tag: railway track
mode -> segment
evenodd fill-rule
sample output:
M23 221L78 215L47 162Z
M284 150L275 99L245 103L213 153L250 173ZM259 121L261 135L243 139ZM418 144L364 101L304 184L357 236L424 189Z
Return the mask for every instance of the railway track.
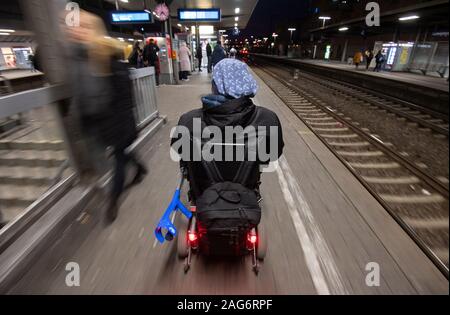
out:
M413 116L418 120L425 120L429 123L436 123L435 127L444 128L448 117L438 113L421 115L419 111L405 106L400 110L398 103L389 105L393 110L389 110L379 105L388 103L391 98L386 98L370 95L370 101L363 97L358 98L354 96L353 89L349 92L343 88L327 88L329 81L319 76L296 72L292 80L292 69L284 66L274 67L270 66L270 70L274 73L285 78L289 76L289 81L296 85L307 86L315 96L332 105L346 115L346 119L353 119L365 127L375 131L384 140L393 144L398 152L439 181L448 189L449 184L448 163L448 136L444 132L437 132L425 126L425 122L419 123L405 116ZM412 103L411 106L420 107Z
M449 228L448 205L449 194L447 186L404 157L389 143L383 142L378 136L363 128L356 122L346 118L344 114L315 95L308 88L295 85L266 68L254 67L253 69L260 77L311 130L341 161L382 205L433 262L448 279L448 232Z
M416 123L423 128L427 128L438 134L449 136L449 124L448 117L444 114L423 107L397 98L388 96L365 88L353 85L349 83L340 82L330 78L321 76L317 74L312 74L299 71L295 73L301 78L313 82L330 91L342 96L352 98L388 111L411 122ZM289 71L293 69L286 66L275 65Z

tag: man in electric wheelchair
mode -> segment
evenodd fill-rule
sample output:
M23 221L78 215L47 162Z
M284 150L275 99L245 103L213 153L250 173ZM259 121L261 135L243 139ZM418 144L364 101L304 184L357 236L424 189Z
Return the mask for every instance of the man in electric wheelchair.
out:
M262 167L276 161L282 155L284 146L281 124L275 113L263 107L256 106L251 99L256 95L258 85L246 64L234 59L224 59L214 67L212 85L212 94L202 98L203 108L194 110L182 115L176 129L172 134L172 151L179 153L181 168L190 185L189 196L194 214L187 227L180 229L178 239L178 249L180 258L190 256L191 250L198 249L209 254L243 254L253 252L256 268L256 258L263 260L265 253L259 234L261 217L260 196L259 190Z

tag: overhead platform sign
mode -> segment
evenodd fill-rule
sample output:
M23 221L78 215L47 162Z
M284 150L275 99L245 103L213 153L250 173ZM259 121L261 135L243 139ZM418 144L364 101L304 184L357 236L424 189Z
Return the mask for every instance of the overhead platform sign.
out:
M221 20L221 10L219 9L179 9L178 12L178 19L179 21L194 22L220 22Z
M112 12L111 13L111 23L114 24L148 24L153 23L153 18L151 14L146 11L114 11Z

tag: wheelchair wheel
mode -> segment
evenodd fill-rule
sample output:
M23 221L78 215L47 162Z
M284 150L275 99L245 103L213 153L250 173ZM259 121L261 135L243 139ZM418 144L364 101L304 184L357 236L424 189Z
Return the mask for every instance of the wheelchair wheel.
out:
M267 251L268 246L268 242L266 230L264 224L261 223L258 227L257 229L258 239L258 243L257 247L256 254L258 260L262 261L265 259Z
M181 219L180 221L182 221L178 230L177 243L177 252L179 259L185 259L188 255L188 250L189 248L187 236L188 224L190 223L186 220Z

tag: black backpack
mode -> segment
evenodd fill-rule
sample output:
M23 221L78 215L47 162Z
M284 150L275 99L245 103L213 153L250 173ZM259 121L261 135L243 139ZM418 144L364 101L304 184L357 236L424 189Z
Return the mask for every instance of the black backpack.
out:
M206 171L209 180L211 181L212 185L206 189L196 201L197 211L197 217L202 227L205 227L208 233L221 233L245 231L255 227L260 223L261 217L261 210L256 191L245 186L255 162L242 162L236 175L232 182L224 181L222 176L214 161L210 162L203 161L202 163Z

